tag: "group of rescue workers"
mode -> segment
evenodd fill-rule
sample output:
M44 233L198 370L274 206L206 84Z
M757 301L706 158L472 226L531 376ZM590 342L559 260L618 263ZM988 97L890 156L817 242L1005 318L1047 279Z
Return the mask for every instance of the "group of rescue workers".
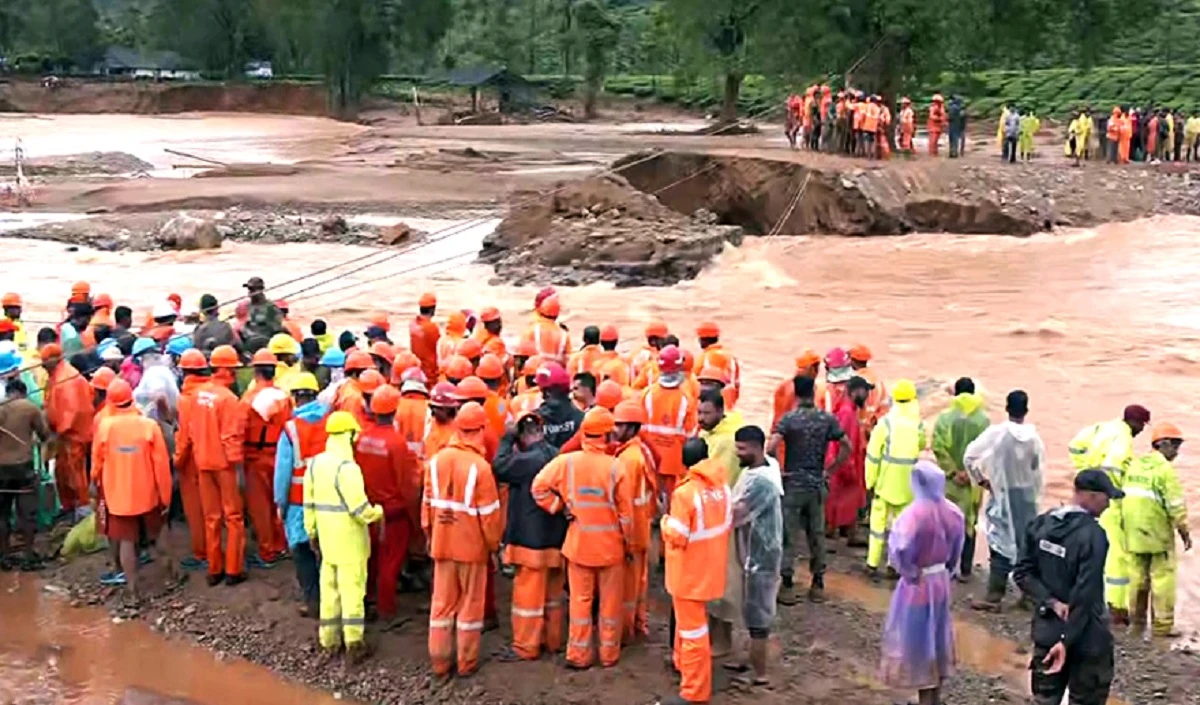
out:
M875 159L889 159L893 139L901 154L913 156L917 124L917 115L910 97L902 97L893 118L893 110L879 94L869 95L860 90L849 88L834 93L828 84L809 85L803 95L792 94L787 98L785 135L793 149L798 148ZM941 94L934 94L931 99L926 121L928 155L938 156L942 133L948 134L949 157L956 158L964 154L967 117L965 106L958 96L952 96L948 105Z
M231 324L209 294L190 312L174 294L135 327L130 311L81 282L73 286L64 322L28 339L19 295L4 295L0 333L0 555L9 569L9 522L24 535L23 567L37 568L34 540L40 474L39 441L52 441L53 481L65 516L95 518L113 546L114 569L101 578L137 599L137 574L174 503L181 507L192 541L183 569L206 571L209 586L244 582L248 567L268 568L291 556L302 595L301 613L318 618L319 645L358 660L367 655L368 602L386 627L396 616L400 579L420 584L421 566L432 563L429 653L436 676L469 675L479 667L481 634L498 624L495 574L512 572L512 643L497 659L531 659L563 649L570 668L617 664L622 644L647 637L649 576L661 550L672 607L672 664L682 678L677 703L709 701L713 652L732 651L732 624L741 619L750 631L749 659L731 666L749 685L767 683L767 640L777 604L796 605L794 565L803 532L809 555L809 600L824 600L825 538L843 534L855 546L861 518L868 518L866 569L878 580L884 567L902 582L970 574L975 530L985 491L991 574L982 608L999 608L1010 576L1044 607L1033 617L1037 656L1059 668L1035 668L1034 679L1058 678L1076 694L1079 669L1099 668L1082 645L1077 618L1100 619L1106 601L1115 619L1172 633L1177 532L1190 550L1184 495L1172 466L1184 434L1168 422L1152 426L1152 453L1136 458L1132 440L1150 425L1150 413L1135 404L1120 419L1085 428L1069 445L1081 504L1100 517L1108 547L1076 546L1054 512L1036 517L1045 461L1023 391L1007 395L1007 422L991 425L971 380L963 378L928 440L913 381L896 380L889 394L864 345L803 354L775 391L770 432L745 423L738 408L743 370L712 321L698 325L695 355L659 320L646 325L644 342L625 352L616 326L587 326L576 350L559 318L560 295L550 286L536 294L533 316L518 339L507 339L500 310L452 311L439 327L436 295L422 294L403 348L386 314L372 316L362 340L348 330L335 338L319 319L305 337L284 303L268 301L263 280L253 278ZM888 541L894 528L911 510L948 501L963 539L928 561ZM952 643L925 662L928 679L907 674L896 681L935 703ZM1038 565L1047 555L1083 569L1100 561L1095 575ZM1101 580L1104 596L1097 606L1073 586ZM1060 620L1053 640L1039 642L1039 619ZM938 466L918 459L929 444ZM247 554L247 522L258 550Z
M1200 111L1193 110L1187 115L1182 109L1161 107L1114 106L1110 115L1099 114L1094 118L1088 105L1078 110L1068 126L1067 139L1064 149L1066 155L1077 160L1105 160L1110 163L1126 164L1131 161L1154 162L1190 162L1200 160ZM1007 115L1008 109L1006 105L1002 119Z

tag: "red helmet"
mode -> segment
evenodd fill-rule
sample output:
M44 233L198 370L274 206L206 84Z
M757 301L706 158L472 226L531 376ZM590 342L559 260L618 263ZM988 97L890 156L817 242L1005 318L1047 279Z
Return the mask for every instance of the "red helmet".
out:
M413 392L418 392L428 396L427 379L423 371L418 367L406 369L400 376L400 390L402 393Z
M535 382L540 389L557 388L565 390L570 388L570 377L564 368L559 364L555 362L547 362L538 368L535 378Z
M849 355L841 348L833 348L827 352L824 361L827 368L836 369L850 366L851 363Z
M683 354L677 346L672 345L668 345L659 352L658 363L660 370L662 374L675 374L681 372L683 368Z
M429 404L436 407L457 407L462 401L458 394L456 385L448 382L442 382L435 385L431 393Z

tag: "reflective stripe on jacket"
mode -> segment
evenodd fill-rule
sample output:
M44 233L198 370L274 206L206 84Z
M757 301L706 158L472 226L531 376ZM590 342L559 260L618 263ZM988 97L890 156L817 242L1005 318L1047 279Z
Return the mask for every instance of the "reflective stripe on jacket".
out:
M867 489L889 504L902 507L912 503L911 473L920 453L926 446L925 430L919 415L919 407L915 401L897 403L875 428L870 437L866 454L865 475Z
M562 552L569 561L587 567L604 567L620 564L627 553L632 531L632 502L631 489L621 471L619 460L603 451L603 441L587 437L584 441L584 450L563 454L551 461L535 477L531 490L534 501L546 511L553 514L565 510L569 511L570 517Z
M669 513L662 518L660 526L666 553L666 590L675 598L701 601L716 600L724 594L729 542L728 538L732 521L732 504L723 464L716 459L705 459L691 468L672 494Z

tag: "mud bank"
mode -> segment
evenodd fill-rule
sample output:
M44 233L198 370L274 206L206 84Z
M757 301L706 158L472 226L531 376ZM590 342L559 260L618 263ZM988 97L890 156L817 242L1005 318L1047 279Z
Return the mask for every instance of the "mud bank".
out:
M750 234L781 234L895 235L910 232L1028 235L1062 226L1087 226L1160 214L1200 214L1200 174L1181 173L1149 166L1114 168L1094 164L1077 169L1051 161L1015 165L942 159L872 164L817 155L782 153L767 158L668 152L655 156L634 153L613 164L634 187L657 196L667 206L685 215L703 207L715 213L721 223L739 225Z
M648 704L675 692L676 685L666 666L669 599L657 588L652 596L650 636L646 642L623 649L619 666L576 672L565 669L559 656L515 664L497 663L489 656L512 639L506 614L510 603L511 581L497 579L498 600L502 616L500 629L484 634L480 669L474 676L441 686L432 683L427 654L428 594L401 594L398 607L404 623L384 633L376 623L368 625L367 640L376 648L373 658L358 667L321 657L316 645L316 623L296 615L293 570L287 562L270 571L251 570L251 580L235 588L207 588L200 574L172 583L158 561L146 569L150 597L137 614L117 610L117 595L96 585L95 576L103 570L103 558L97 554L46 571L46 579L65 590L72 605L111 608L124 619L140 619L162 635L200 645L217 653L219 660L243 659L266 666L296 682L335 693L335 697L366 703L403 703L495 705L549 705L602 702ZM719 659L714 664L714 703L749 703L782 705L800 702L827 705L889 705L911 699L913 694L888 689L876 679L882 616L852 600L824 603L781 608L772 639L770 664L774 684L770 689L740 690L730 683ZM1001 676L964 669L946 685L946 702L1018 704L1022 694ZM168 536L169 552L176 561L186 547L186 535L177 529ZM656 572L650 583L661 587L662 576ZM737 635L739 646L745 643L745 634Z
M273 113L316 116L328 115L324 88L318 84L308 84L277 82L258 84L178 84L139 82L84 82L68 79L59 88L46 89L36 81L13 80L0 83L0 112L41 113L108 113L165 114L203 111Z

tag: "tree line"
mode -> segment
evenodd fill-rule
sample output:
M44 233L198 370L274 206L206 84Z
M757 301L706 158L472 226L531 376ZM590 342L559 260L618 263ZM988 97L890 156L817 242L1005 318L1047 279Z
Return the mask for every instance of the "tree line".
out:
M11 61L26 52L47 57L58 66L89 67L111 46L174 51L212 77L239 77L247 60L271 60L276 74L323 75L335 113L351 115L372 84L385 72L420 73L483 64L502 65L521 73L581 76L589 112L606 76L615 73L670 75L679 80L714 80L721 87L723 117L733 119L743 78L752 72L792 82L816 80L840 85L847 80L866 90L894 96L950 71L964 75L986 68L1086 67L1123 62L1113 47L1136 47L1142 57L1161 47L1168 62L1190 46L1177 28L1200 15L1200 0L1148 0L1137 5L1137 22L1129 22L1129 5L1113 0L674 0L6 0L0 3L0 54Z

